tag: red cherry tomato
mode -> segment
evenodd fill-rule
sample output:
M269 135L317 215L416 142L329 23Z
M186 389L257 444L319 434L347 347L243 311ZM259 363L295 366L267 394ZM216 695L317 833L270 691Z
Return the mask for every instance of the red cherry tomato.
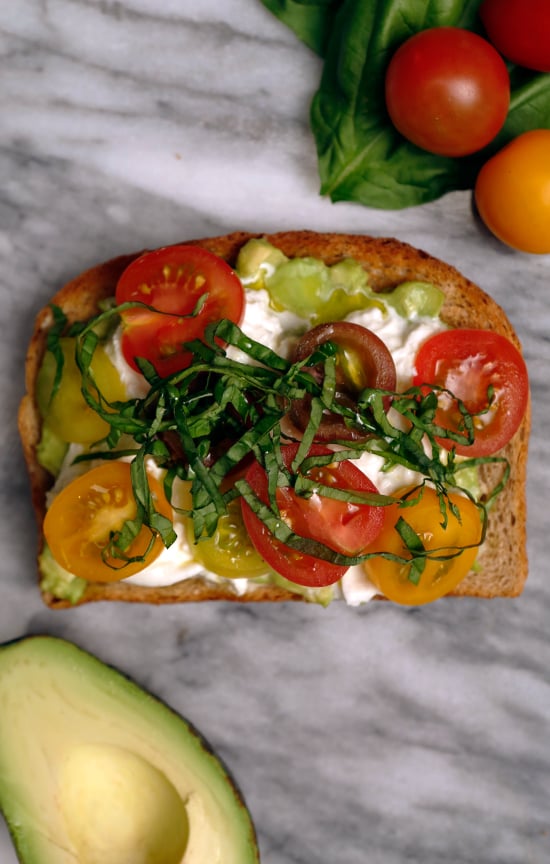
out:
M491 42L504 57L520 66L543 72L550 72L550 3L546 0L484 0L480 8L480 16Z
M496 332L474 329L456 329L439 333L431 337L421 346L415 361L416 373L413 383L417 386L433 384L446 388L463 403L470 414L474 415L475 441L471 444L455 444L456 452L461 455L484 456L495 453L509 441L517 430L525 413L528 400L528 374L522 355L509 340ZM436 424L457 433L462 419L455 400L442 393L436 415ZM442 438L441 444L450 450L454 442Z
M206 324L225 318L237 323L241 320L244 308L244 293L240 280L228 264L217 256L202 248L189 245L176 245L146 253L131 263L121 276L116 289L116 302L138 301L154 308L125 310L122 314L123 324L122 350L126 360L135 369L139 369L134 358L139 357L150 361L160 376L166 376L189 366L191 353L182 349L182 343L202 338Z
M432 153L454 157L466 155L481 149L495 137L506 120L510 98L510 84L506 65L496 50L485 40L473 32L453 27L438 27L419 32L402 44L391 59L386 75L385 86L386 104L391 120L401 134L416 145Z
M381 532L384 522L384 508L365 504L352 504L313 493L309 498L298 496L291 488L277 488L276 498L282 517L297 535L316 540L338 552L349 555L358 555ZM292 582L311 587L322 587L338 581L348 568L297 551L277 540L243 499L241 503L244 522L252 543L271 568ZM362 492L377 493L376 487L351 461L344 461L310 470L307 476L323 484ZM261 500L268 503L268 485L267 476L262 466L255 461L244 477ZM295 456L299 445L295 444L282 447L284 462L289 468ZM313 445L308 455L326 455L332 451L321 445Z

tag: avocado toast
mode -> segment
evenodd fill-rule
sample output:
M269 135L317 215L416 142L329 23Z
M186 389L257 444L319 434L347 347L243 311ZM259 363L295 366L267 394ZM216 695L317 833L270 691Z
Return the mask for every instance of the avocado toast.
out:
M369 288L383 297L398 285L421 282L437 286L444 296L439 316L446 328L475 328L500 334L519 349L518 339L504 312L488 295L448 265L398 240L300 231L267 236L238 233L221 237L192 241L189 245L207 250L235 267L240 251L251 239L263 239L289 259L315 259L330 267L351 259L362 267L367 275ZM453 594L482 597L515 596L521 592L527 573L525 542L525 480L529 423L528 404L518 429L499 454L509 464L509 477L502 490L491 504L485 537L473 569L452 589ZM308 592L300 593L277 581L250 581L243 590L237 592L231 579L211 580L199 574L166 585L141 585L125 579L106 583L89 580L77 602L96 600L118 600L156 603L224 599L240 601L275 601L304 599ZM40 532L41 550L43 542L42 528L46 511L46 496L54 478L37 460L43 424L36 396L36 383L46 353L48 335L55 323L51 304L39 313L27 356L26 379L27 392L21 403L19 425ZM119 279L138 255L118 258L90 270L73 280L52 298L52 304L64 313L68 325L86 321L99 312L105 302L114 296ZM43 592L45 602L54 607L66 606L76 601L55 595L46 588ZM490 488L501 468L491 466L480 468L481 482Z

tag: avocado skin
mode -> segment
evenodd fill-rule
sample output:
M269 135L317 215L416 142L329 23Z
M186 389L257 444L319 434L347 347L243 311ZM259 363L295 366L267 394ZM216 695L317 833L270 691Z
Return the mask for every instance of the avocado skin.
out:
M71 642L52 636L35 635L20 638L0 645L0 702L4 707L0 715L0 805L21 864L53 864L80 861L68 836L52 834L64 823L54 804L59 797L57 788L38 788L43 777L41 766L31 761L32 771L18 771L18 757L31 746L47 760L49 773L46 779L53 782L62 775L57 769L74 747L89 744L87 733L92 729L85 718L97 712L97 719L90 736L95 743L115 744L149 761L155 770L165 771L189 810L190 840L180 864L194 864L204 861L205 849L212 864L260 864L256 833L242 794L227 768L198 730L161 700L142 688L129 677ZM201 815L214 801L213 818L197 820L194 839L194 809L188 802L197 792ZM63 730L66 714L74 710L77 722ZM151 747L141 753L144 731L149 731ZM140 860L155 864L169 859L154 855ZM219 857L211 860L211 851L215 846L220 832ZM199 837L200 831L210 831L215 841ZM50 746L58 730L59 752ZM158 765L150 755L157 751L163 757ZM32 819L35 800L39 802L36 823ZM54 710L40 710L49 700ZM78 729L81 718L84 733ZM118 730L111 740L112 729ZM189 790L189 777L194 779Z

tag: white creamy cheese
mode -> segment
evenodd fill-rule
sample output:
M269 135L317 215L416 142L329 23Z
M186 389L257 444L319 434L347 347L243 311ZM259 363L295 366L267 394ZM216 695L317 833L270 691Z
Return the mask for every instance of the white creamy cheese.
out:
M431 335L446 328L439 318L404 319L389 305L385 311L375 306L352 314L345 319L360 324L376 333L391 351L396 366L398 390L410 386L414 373L413 362L418 346ZM167 586L198 575L217 583L229 581L238 595L245 593L254 584L246 579L227 580L213 573L205 572L200 564L194 559L192 547L188 541L184 518L176 513L174 517L174 527L177 538L170 548L164 549L156 560L142 571L126 580L135 585L156 587ZM310 326L310 322L286 311L275 311L271 306L267 290L248 290L245 315L240 327L248 336L284 356L289 356L295 343ZM355 463L372 481L381 494L391 494L397 489L417 482L419 475L398 465L386 473L380 471L384 460L373 454L364 453ZM377 592L360 566L350 568L335 591L335 597L339 593L348 604L355 606L370 600ZM145 396L144 379L130 368L122 355L119 330L114 335L108 348L110 358L116 367L127 390L128 398ZM72 479L86 468L70 464L80 449L72 444L50 496L54 496ZM247 357L231 347L227 353L235 359L247 361Z
M121 342L122 328L119 326L115 331L111 339L106 343L105 348L110 360L117 370L123 385L126 391L127 398L141 398L146 397L149 387L144 377L129 366L124 357L122 351Z

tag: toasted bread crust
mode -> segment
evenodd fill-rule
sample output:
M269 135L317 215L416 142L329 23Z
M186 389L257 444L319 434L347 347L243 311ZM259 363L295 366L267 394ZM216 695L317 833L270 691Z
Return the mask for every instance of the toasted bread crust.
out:
M330 263L352 256L368 270L370 284L375 290L386 291L406 280L424 280L438 285L446 296L440 317L453 328L470 327L498 331L521 349L517 335L503 310L483 290L460 274L457 270L422 251L395 239L304 231L292 231L269 235L241 233L185 242L204 247L233 264L241 247L252 237L264 237L290 257L313 256ZM491 509L486 540L479 554L476 568L461 583L453 594L488 598L520 595L527 575L525 483L530 414L529 407L519 429L503 451L511 466L510 480ZM125 582L89 584L80 603L102 600L150 603L154 604L218 600L266 602L301 600L300 596L275 586L256 586L239 596L229 584L216 584L196 577L165 587L142 587ZM19 430L30 479L32 499L39 528L39 542L41 547L46 493L53 479L38 463L36 454L41 432L41 422L35 397L36 378L46 349L46 337L53 320L49 305L37 315L26 359L26 392L21 402L18 417ZM116 284L122 272L140 253L116 258L82 273L57 292L51 302L63 309L70 322L86 320L98 312L98 302L114 295ZM72 604L43 593L44 603L53 608L63 608Z

